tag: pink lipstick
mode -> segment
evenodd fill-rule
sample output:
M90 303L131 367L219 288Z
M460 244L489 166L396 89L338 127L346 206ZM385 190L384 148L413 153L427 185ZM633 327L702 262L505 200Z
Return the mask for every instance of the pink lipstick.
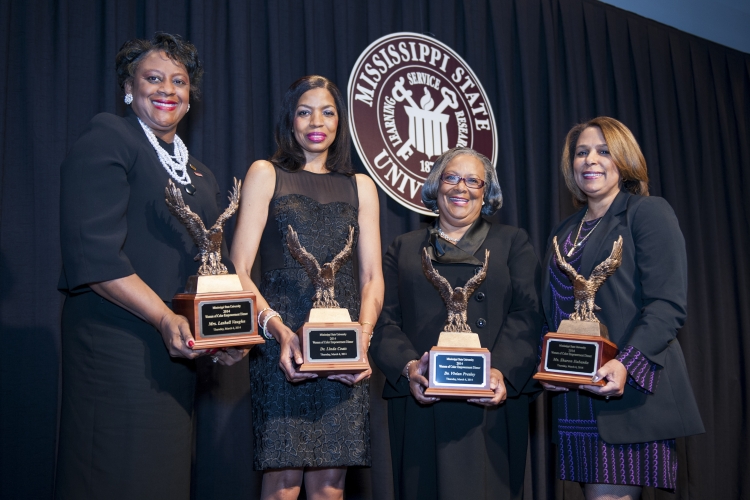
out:
M308 133L307 136L308 140L312 142L317 143L323 142L326 138L327 137L325 133L319 132Z

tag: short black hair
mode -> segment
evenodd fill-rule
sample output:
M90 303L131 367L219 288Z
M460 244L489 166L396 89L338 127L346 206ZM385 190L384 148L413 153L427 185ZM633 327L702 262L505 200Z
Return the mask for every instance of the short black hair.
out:
M297 106L300 98L307 91L318 88L325 88L333 97L339 119L336 136L328 151L326 162L326 167L329 171L341 173L350 176L355 174L351 163L350 136L347 111L343 95L333 82L322 76L310 75L301 78L294 82L285 93L282 103L275 129L276 151L270 160L273 164L287 171L294 171L301 170L306 163L304 152L294 136L294 120Z
M125 42L120 49L115 58L115 63L119 86L123 89L126 82L132 79L141 60L148 54L154 51L164 51L171 60L183 65L187 71L190 82L190 98L198 100L200 93L200 85L203 74L202 64L198 57L198 52L194 45L188 41L183 40L179 35L174 35L162 32L156 32L152 40L140 39L132 39Z

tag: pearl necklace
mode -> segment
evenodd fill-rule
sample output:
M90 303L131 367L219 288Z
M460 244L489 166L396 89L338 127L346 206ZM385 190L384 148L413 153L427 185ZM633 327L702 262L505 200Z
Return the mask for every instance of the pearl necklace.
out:
M442 229L438 227L438 232L439 236L448 241L456 245L461 238L453 238L446 235Z
M588 213L588 208L579 226L577 234L573 245L569 251L566 256L570 258L575 249L581 246L586 240L592 234L603 218L604 217L600 217L599 219L592 229L583 237L579 243L578 239L584 222Z
M144 131L149 141L154 148L162 165L175 181L184 186L191 185L193 193L190 193L190 187L185 187L189 194L193 194L195 190L187 171L187 165L189 156L188 150L181 139L175 134L174 138L175 156L170 155L159 143L151 128L139 118L137 118Z

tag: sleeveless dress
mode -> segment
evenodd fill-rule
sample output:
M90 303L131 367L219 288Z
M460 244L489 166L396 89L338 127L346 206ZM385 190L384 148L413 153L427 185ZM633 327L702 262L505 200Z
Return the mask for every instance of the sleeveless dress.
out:
M675 490L677 478L677 457L674 438L643 443L621 444L611 444L603 441L599 434L590 393L578 389L553 395L553 441L558 445L558 473L560 479L574 482L648 486L671 490ZM627 345L616 357L628 370L628 384L645 393L652 393L658 389L659 368L633 346ZM548 269L554 304L554 315L551 327L556 331L561 321L567 319L574 310L573 287L569 280L558 267L553 256ZM593 231L600 219L583 222L579 236L584 239L583 243L572 252L566 261L580 273L581 259L588 235ZM561 252L565 255L573 248L574 229L562 243Z
M328 380L325 376L294 384L288 382L279 366L280 346L275 340L266 340L265 344L254 347L249 354L254 438L254 469L259 470L296 467L370 466L369 417L369 381L363 381L351 387L339 382ZM276 167L276 185L259 249L262 276L259 289L271 307L280 314L285 324L294 332L302 325L311 307L315 291L304 269L290 254L286 241L289 224L297 232L301 244L322 264L329 261L343 249L347 241L350 225L355 227L355 248L351 257L335 275L335 297L341 307L348 309L353 322L358 320L360 302L356 263L356 246L358 238L358 198L355 178L336 173L316 174L302 170L291 173Z

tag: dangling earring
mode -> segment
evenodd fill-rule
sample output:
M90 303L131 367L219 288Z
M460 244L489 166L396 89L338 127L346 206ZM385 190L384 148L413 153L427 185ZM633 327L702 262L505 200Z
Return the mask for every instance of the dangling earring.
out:
M188 104L187 109L186 113L187 112L189 112L190 108L190 104Z
M126 105L130 105L133 101L133 96L131 93L127 93L124 97L124 101Z

